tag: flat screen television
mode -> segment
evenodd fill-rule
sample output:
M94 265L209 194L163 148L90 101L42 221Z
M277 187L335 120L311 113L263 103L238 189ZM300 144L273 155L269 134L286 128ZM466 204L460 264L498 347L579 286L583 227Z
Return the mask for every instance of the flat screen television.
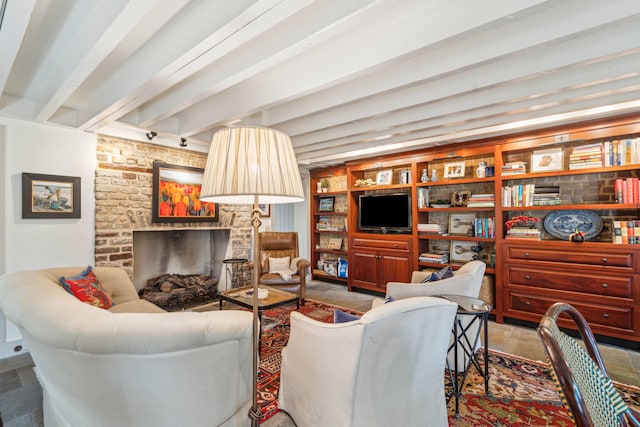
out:
M410 193L400 193L388 194L371 194L359 196L358 223L358 229L362 231L378 233L412 233L411 204L411 197Z

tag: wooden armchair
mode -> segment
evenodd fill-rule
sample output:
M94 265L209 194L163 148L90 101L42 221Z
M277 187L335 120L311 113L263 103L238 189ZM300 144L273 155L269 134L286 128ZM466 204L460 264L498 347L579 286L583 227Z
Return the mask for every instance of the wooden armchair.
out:
M578 427L633 426L640 426L640 423L620 396L606 371L592 331L582 315L571 305L558 302L551 306L541 320L537 330L545 349L561 392L564 397L563 401L570 411ZM576 340L558 329L557 320L562 313L567 314L575 324L584 343L584 347Z
M303 302L306 297L306 272L310 264L308 260L299 258L298 237L298 232L262 232L260 235L260 257L258 269L259 284L275 287L283 290L295 293L300 297ZM286 268L275 268L277 261L283 261L288 257L288 262L281 263L281 265L286 264Z

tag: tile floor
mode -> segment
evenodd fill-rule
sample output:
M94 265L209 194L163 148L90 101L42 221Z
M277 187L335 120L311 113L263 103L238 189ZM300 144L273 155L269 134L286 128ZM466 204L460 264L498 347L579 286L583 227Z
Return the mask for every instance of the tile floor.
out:
M28 354L0 360L0 427L42 427L42 391L34 374L32 361ZM545 360L544 351L534 329L514 325L489 322L489 348L537 360ZM640 386L640 352L603 344L599 345L605 363L612 378L623 383ZM373 296L365 293L347 292L345 286L313 281L309 283L307 294L308 298L361 311L369 310ZM261 427L294 427L295 425L285 413L279 413L263 423Z

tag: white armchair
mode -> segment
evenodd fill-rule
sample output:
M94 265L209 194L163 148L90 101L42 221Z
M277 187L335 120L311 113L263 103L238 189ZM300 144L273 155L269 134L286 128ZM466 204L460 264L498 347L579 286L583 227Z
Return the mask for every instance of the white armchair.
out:
M486 264L480 261L470 261L455 271L452 277L433 282L420 283L431 273L423 271L414 271L412 275L411 283L389 282L386 287L386 297L392 296L395 299L401 299L418 296L429 296L450 294L451 295L460 295L477 298L479 294L486 267ZM374 306L384 302L378 299L373 302Z
M452 277L432 282L421 283L422 280L430 274L430 272L418 271L414 271L412 275L412 283L388 282L386 289L386 297L392 297L397 300L421 296L450 295L460 295L474 298L478 298L486 267L485 263L475 260L465 264L455 271ZM450 367L457 366L457 371L462 371L464 366L467 364L467 360L462 360L456 365L454 359L454 349L452 348L448 356L449 364ZM480 324L476 323L468 331L469 336L474 336ZM372 308L380 305L385 302L381 299L375 299L372 303ZM468 319L463 319L462 323L465 328L471 320L470 316ZM460 354L465 354L461 349Z
M382 305L365 313L361 319L339 324L329 324L316 321L297 312L291 313L291 329L289 342L282 352L281 381L279 396L279 407L289 413L298 427L337 426L365 427L410 426L448 426L444 387L444 372L447 348L457 305L440 298L421 297L402 300Z

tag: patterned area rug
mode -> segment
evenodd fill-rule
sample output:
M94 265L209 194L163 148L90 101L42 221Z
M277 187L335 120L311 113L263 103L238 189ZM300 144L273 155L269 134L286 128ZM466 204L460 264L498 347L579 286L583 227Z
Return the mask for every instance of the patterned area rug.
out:
M561 403L547 364L495 351L489 350L490 381L489 396L485 395L483 379L473 366L470 370L459 403L460 418L455 417L455 399L451 398L451 388L446 374L445 376L446 391L448 396L449 426L489 426L493 427L550 426L562 427L575 425ZM261 423L278 412L277 402L280 374L280 352L287 342L289 334L289 314L296 306L292 305L265 311L263 315L263 326L259 381L259 402L264 416ZM357 314L361 313L321 303L307 299L300 312L314 319L329 323L333 322L333 308ZM640 413L640 388L617 384L618 389L631 407Z

